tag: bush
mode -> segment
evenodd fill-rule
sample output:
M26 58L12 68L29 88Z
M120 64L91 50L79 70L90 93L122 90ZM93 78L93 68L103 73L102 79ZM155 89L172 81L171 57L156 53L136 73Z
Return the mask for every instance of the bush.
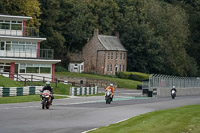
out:
M138 72L118 72L117 75L118 77L124 79L128 79L140 81L144 80L149 78L149 74L142 73Z
M67 69L63 68L65 67L60 66L56 66L55 68L55 72L67 72Z

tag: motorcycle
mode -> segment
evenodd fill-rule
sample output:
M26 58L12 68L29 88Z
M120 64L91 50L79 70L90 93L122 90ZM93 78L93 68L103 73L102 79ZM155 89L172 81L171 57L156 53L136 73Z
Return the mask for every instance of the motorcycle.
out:
M175 90L171 90L171 95L172 99L175 99L176 95L176 91Z
M111 90L107 90L106 93L105 97L106 103L106 104L110 104L112 100L111 95Z
M49 108L51 104L51 94L49 90L44 90L41 95L41 99L42 109L46 109L44 108L48 109L49 109Z

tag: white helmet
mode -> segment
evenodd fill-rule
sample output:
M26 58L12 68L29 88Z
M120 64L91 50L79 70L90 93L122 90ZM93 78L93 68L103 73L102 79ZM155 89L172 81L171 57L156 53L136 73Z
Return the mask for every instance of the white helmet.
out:
M48 81L47 80L46 85L50 85L50 82Z
M174 88L175 88L175 86L171 87Z
M113 87L113 84L110 84L110 87Z

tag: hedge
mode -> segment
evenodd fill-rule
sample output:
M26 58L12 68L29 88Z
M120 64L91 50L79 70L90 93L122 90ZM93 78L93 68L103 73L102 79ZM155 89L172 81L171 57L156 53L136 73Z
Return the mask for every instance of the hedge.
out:
M142 81L149 78L150 74L143 73L137 72L118 72L117 74L118 78L127 79L135 80L140 81Z

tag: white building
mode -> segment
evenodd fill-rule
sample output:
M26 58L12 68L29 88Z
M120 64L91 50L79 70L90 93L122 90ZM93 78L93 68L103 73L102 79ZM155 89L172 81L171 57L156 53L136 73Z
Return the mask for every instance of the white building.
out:
M21 16L1 15L0 16L0 74L1 74L8 77L8 76L12 79L16 79L16 75L23 77L23 78L30 77L30 75L35 76L42 76L40 77L36 77L39 78L48 77L48 80L54 81L55 65L57 63L62 61L60 60L54 60L53 57L53 50L51 49L40 49L40 42L44 41L47 39L45 38L40 38L39 35L39 29L27 27L26 25L26 21L30 19L32 19L32 17Z
M84 70L84 62L78 63L79 62L75 63L69 63L69 64L68 68L69 66L68 70L71 72L82 73Z

